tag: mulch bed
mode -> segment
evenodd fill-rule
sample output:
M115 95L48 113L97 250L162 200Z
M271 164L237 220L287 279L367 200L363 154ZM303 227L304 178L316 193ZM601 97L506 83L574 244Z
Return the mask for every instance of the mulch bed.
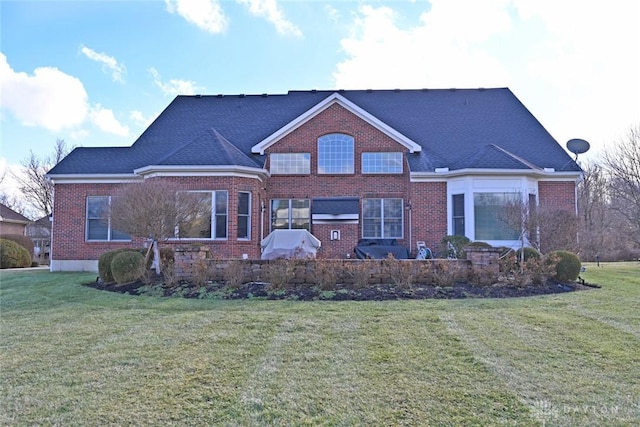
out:
M84 285L95 289L137 295L159 295L169 297L235 299L245 299L256 298L276 300L299 300L303 301L322 300L340 301L344 300L367 301L410 299L453 299L476 298L506 298L553 294L589 289L597 286L584 283L573 283L567 284L550 281L544 284L520 287L504 283L482 286L466 283L457 283L451 286L422 285L418 284L406 289L391 285L374 285L360 289L339 285L333 291L323 291L312 285L299 285L283 290L271 290L269 284L260 282L246 283L237 288L232 289L222 284L212 283L202 286L183 281L169 288L158 282L150 287L141 282L120 285L105 283L98 281Z

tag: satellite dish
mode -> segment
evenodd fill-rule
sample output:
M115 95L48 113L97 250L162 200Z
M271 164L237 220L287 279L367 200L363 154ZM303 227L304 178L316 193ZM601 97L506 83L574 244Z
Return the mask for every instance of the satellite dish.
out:
M578 155L587 152L590 148L590 144L586 140L580 139L571 139L565 144L568 150L576 155L576 160Z

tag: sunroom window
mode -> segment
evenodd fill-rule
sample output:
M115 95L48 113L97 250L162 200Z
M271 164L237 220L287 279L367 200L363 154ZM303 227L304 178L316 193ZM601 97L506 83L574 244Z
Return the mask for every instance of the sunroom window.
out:
M508 202L516 200L521 197L520 193L474 193L475 240L517 240L519 236L519 232L507 226L504 218L501 218L501 213L504 212L504 208Z

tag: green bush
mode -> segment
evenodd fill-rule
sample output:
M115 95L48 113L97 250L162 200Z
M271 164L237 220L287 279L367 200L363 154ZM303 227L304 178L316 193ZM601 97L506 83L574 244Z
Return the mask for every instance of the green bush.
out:
M516 256L519 262L519 260L521 260L522 253L524 250L524 260L525 262L536 259L540 259L541 255L539 251L538 252L535 248L529 247L523 247L525 248L521 248L516 251Z
M547 258L551 263L555 264L555 279L561 282L572 282L577 279L581 268L581 263L578 257L574 253L567 251L555 251L548 254Z
M111 251L104 253L99 257L98 264L99 275L103 282L108 283L112 283L116 281L113 275L112 270L111 264L115 256L122 252L129 251L136 251L133 249L125 248Z
M443 238L441 242L441 257L446 258L450 258L465 259L466 256L463 248L470 244L470 240L466 236L448 235Z
M129 251L122 251L114 256L111 265L111 272L116 282L120 284L132 282L142 277L145 270L144 256L137 251L127 250Z
M30 237L22 235L16 234L8 234L2 236L2 239L10 240L25 248L31 256L34 252L34 245L33 241Z
M2 238L4 239L0 239L0 268L19 268L30 267L32 260L32 258L27 249L14 241Z

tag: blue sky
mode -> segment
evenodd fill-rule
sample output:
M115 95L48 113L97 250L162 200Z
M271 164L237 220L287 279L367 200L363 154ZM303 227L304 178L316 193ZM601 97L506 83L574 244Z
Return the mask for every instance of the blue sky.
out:
M623 0L600 2L561 0L369 0L324 2L312 0L180 0L58 1L0 0L0 111L1 141L0 173L19 170L19 164L30 152L49 153L58 137L75 146L130 146L149 124L179 94L234 94L285 93L289 90L509 87L562 145L570 138L585 138L592 144L592 157L640 122L640 2ZM16 184L8 177L0 185L0 191L12 191Z

